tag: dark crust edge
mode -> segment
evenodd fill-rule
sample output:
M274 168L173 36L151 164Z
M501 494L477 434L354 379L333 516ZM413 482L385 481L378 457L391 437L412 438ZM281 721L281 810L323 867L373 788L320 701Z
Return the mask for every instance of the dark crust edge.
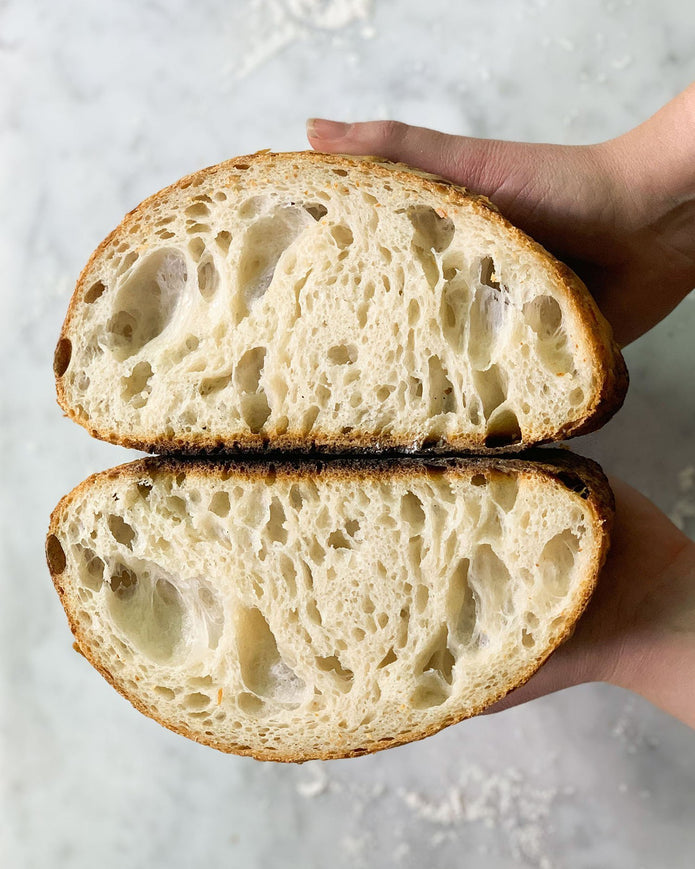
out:
M557 648L570 637L578 620L589 602L608 552L615 505L614 498L607 479L598 463L562 450L531 450L513 458L476 457L359 459L349 458L324 461L279 456L275 459L207 461L186 458L148 457L91 475L60 500L51 515L46 542L57 532L73 500L86 494L90 488L110 481L164 474L192 473L207 477L222 473L249 479L266 478L270 475L297 479L321 475L336 479L404 477L448 471L457 475L472 476L477 473L517 474L542 478L573 492L586 503L599 531L592 556L591 568L579 589L575 607L566 613L556 639L539 659L516 680L490 698L486 704L474 706L457 714L447 716L422 729L389 741L375 741L359 748L346 751L336 747L328 747L321 753L289 753L282 755L261 750L245 750L235 744L205 737L180 723L163 720L123 686L101 661L82 634L70 607L70 602L60 574L53 573L47 553L48 568L75 640L75 647L106 680L139 711L168 729L192 740L224 752L279 762L303 762L314 759L327 760L360 756L423 739L447 727L479 714L530 679Z
M623 405L629 382L627 368L619 347L614 341L611 327L601 313L586 286L572 270L504 217L489 199L443 178L403 164L376 157L351 157L311 151L276 153L265 150L253 154L240 156L203 169L184 177L144 200L126 215L121 222L97 247L78 278L57 343L57 349L69 336L72 318L86 291L87 280L94 266L109 245L145 213L153 202L202 183L211 175L233 170L235 163L291 163L300 160L328 164L354 172L360 172L412 186L416 185L441 198L443 204L468 205L480 215L504 228L519 246L531 252L552 269L558 287L562 289L584 329L593 357L590 363L598 380L595 399L585 417L569 421L557 431L540 434L531 440L502 448L485 446L484 437L461 436L439 441L439 449L444 452L461 451L493 455L505 451L554 442L594 431L606 423ZM280 435L197 435L168 438L159 434L137 439L108 428L96 428L68 402L60 376L55 374L57 402L67 416L97 438L111 443L152 453L216 453L233 449L254 451L267 449L318 450L330 454L348 451L373 452L380 449L411 450L414 442L407 435L375 437L373 433L353 431L349 437L330 435L318 431L310 436L290 432Z

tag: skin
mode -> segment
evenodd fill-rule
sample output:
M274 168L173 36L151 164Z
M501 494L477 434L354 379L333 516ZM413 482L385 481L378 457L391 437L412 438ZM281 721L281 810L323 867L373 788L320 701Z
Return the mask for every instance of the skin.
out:
M695 92L695 83L641 125L615 139L591 146L531 144L455 136L391 121L346 124L312 118L306 127L311 146L322 152L382 156L433 172L489 197L508 218L573 267L592 292L623 347L653 327L674 309L695 284ZM631 689L695 729L695 544L644 496L622 481L611 479L617 505L612 546L594 596L570 640L557 650L534 677L488 711L495 712L583 682L602 681Z

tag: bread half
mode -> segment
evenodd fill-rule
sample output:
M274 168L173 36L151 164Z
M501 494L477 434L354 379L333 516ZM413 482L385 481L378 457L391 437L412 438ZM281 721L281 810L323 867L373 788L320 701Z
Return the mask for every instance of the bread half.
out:
M65 497L53 512L47 543L47 561L80 651L132 705L174 731L224 751L281 761L356 756L424 737L479 712L530 677L569 632L590 598L608 547L613 495L597 465L568 455L543 450L543 460L489 458L375 461L206 463L189 460L147 459L94 475Z
M544 249L506 221L486 199L436 177L384 161L317 154L261 152L197 172L145 201L98 247L78 281L55 353L58 400L67 414L98 438L155 452L196 452L243 448L344 450L441 448L479 451L555 440L596 429L621 405L627 384L626 368L609 328L582 282Z

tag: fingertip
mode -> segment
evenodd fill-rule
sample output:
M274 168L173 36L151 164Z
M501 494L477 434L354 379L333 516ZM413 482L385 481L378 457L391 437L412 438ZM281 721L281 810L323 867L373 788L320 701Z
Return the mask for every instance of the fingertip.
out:
M306 123L306 129L308 140L324 143L338 142L346 137L350 130L351 125L343 122L320 118L309 118Z

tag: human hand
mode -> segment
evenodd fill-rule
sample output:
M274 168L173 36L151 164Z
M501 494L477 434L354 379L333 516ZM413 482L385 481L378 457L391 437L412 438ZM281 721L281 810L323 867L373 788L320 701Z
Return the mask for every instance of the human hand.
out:
M695 83L643 124L616 139L592 146L569 146L520 143L455 136L389 121L345 124L315 119L308 122L308 141L318 150L337 153L378 155L438 174L488 196L505 216L571 266L586 283L613 329L617 342L624 346L659 322L695 285Z
M649 500L624 482L612 477L610 482L616 498L616 511L610 550L593 597L570 639L560 647L531 679L488 710L495 712L582 682L604 681L635 691L695 728L695 691L692 684L695 671L695 543L681 531Z
M660 321L695 285L695 134L695 84L643 124L617 139L591 146L536 145L459 137L387 121L333 126L331 122L312 120L308 126L309 141L318 150L351 154L376 154L438 174L490 197L506 217L571 265L587 284L622 345L630 342ZM582 682L606 681L635 691L695 727L695 694L687 683L695 668L695 546L656 506L623 482L611 480L617 502L611 549L593 598L570 639L554 653L536 675L487 711L494 712Z

